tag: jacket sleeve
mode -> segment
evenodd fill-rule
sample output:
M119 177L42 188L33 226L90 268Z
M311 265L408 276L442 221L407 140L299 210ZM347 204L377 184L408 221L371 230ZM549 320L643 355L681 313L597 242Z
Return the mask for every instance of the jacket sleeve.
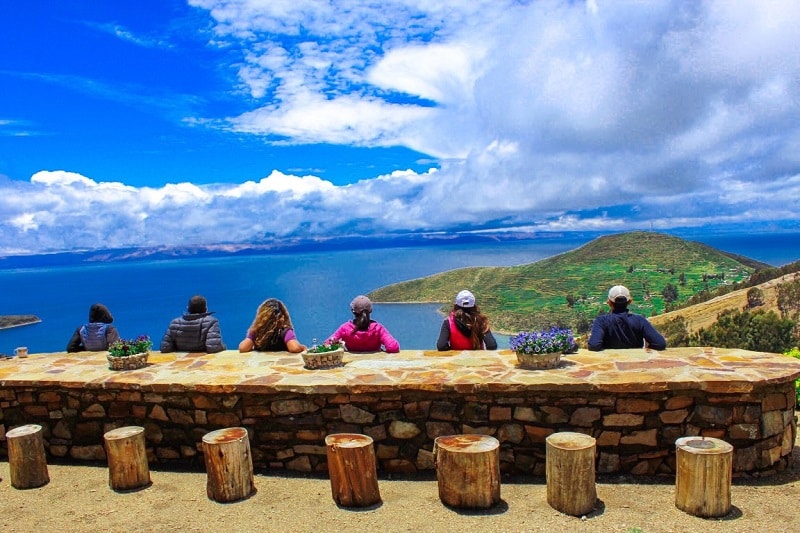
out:
M339 340L344 341L344 336L347 331L348 326L352 322L345 322L338 327L335 332L328 337L323 343L333 342L335 340Z
M380 334L381 342L385 349L386 353L395 353L399 352L400 348L399 343L389 332L382 324L380 330Z
M68 343L66 350L68 352L77 352L85 350L81 341L80 334L80 325L75 331L72 336Z
M665 338L652 326L646 318L643 318L643 335L649 348L660 351L666 349L667 345Z
M441 351L445 351L450 349L450 333L449 320L445 318L442 324L437 342L437 350Z
M106 329L106 341L109 346L120 339L120 336L117 329L113 325L109 325Z
M162 339L160 346L160 351L165 353L168 352L175 352L175 340L172 333L172 324L170 324L165 333Z
M603 349L604 330L602 326L601 321L599 317L594 320L588 342L588 350L593 351L602 351Z
M206 338L206 353L215 353L226 350L226 347L222 340L221 331L218 320L214 320L210 326Z
M491 331L487 331L484 336L483 342L484 340L485 349L490 350L496 350L498 345L496 340L493 335Z

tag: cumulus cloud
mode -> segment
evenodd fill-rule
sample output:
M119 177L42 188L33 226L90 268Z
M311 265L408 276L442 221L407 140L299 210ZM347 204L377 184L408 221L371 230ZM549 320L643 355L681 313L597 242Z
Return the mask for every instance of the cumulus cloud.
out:
M250 108L232 117L186 117L187 122L255 136L275 144L332 144L367 147L406 146L431 158L439 169L424 173L398 172L339 187L315 175L294 176L275 171L259 181L208 186L171 184L158 188L135 188L63 172L40 172L27 184L0 183L1 231L29 249L114 245L232 241L260 238L391 232L521 228L554 229L622 229L656 222L661 227L796 219L800 192L800 77L794 22L800 15L800 3L775 0L640 1L476 0L362 2L295 0L189 0L213 20L213 36L209 43L237 56L238 91ZM11 192L22 200L9 202Z
M781 176L759 173L751 161L762 160L792 176L800 170L787 145L798 133L800 64L795 60L793 19L800 14L800 4L782 1L638 2L424 2L392 1L366 7L360 2L317 3L205 0L193 2L212 14L217 39L242 48L247 75L240 80L266 103L229 121L233 130L280 136L282 142L351 144L365 146L402 145L449 161L420 202L449 214L454 198L459 206L479 204L478 197L516 219L531 211L580 209L679 197L685 193L702 194L727 188L727 180L762 182Z

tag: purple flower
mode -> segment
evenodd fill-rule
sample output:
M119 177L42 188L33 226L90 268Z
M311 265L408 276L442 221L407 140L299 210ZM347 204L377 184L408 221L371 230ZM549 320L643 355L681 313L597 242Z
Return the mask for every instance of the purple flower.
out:
M564 352L571 350L575 345L573 334L571 329L563 329L556 327L552 327L551 329L543 331L536 331L532 332L524 331L510 338L509 344L511 349L518 353L531 354L538 354Z
M149 336L145 335L140 335L135 339L125 340L121 339L113 343L109 347L109 355L113 357L121 357L143 353L145 353L153 346Z

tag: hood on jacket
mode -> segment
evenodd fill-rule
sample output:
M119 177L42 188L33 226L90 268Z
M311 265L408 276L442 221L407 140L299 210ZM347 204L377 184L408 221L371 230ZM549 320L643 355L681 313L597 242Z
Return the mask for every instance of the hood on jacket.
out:
M102 304L97 303L90 306L89 317L89 322L100 322L109 324L113 322L113 317L110 312L108 308Z

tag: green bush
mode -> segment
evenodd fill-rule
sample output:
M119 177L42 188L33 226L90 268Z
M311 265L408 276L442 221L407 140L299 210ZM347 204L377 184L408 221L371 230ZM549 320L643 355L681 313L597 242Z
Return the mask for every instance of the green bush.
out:
M791 348L797 341L794 335L795 322L788 318L783 318L773 311L758 310L752 311L726 310L719 314L717 320L710 328L702 328L690 336L689 344L693 346L712 346L778 353L783 353Z
M800 359L800 348L795 347L790 350L784 353L787 355L795 358ZM797 400L797 404L800 405L800 378L795 383L796 392Z

